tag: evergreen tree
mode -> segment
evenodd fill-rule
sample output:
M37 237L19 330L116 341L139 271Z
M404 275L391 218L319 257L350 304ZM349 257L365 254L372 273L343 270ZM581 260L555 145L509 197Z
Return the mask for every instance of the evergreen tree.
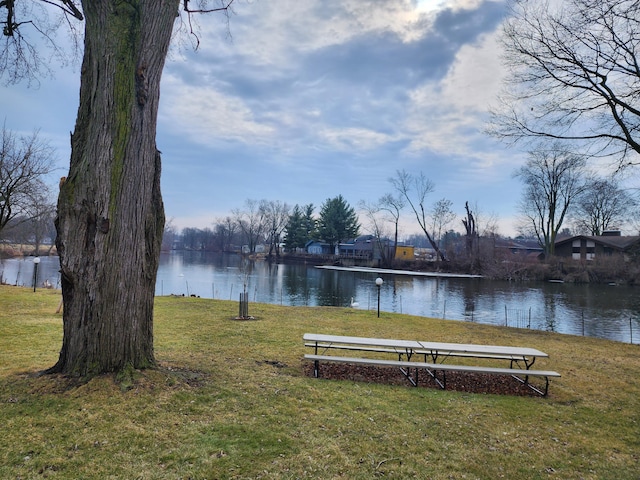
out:
M286 248L290 250L297 248L304 248L309 241L317 238L317 222L313 216L314 207L312 203L301 207L297 204L293 209L288 221L286 229L285 244Z
M306 239L304 243L318 238L318 223L313 214L315 208L313 204L309 204L304 207L303 220L303 226Z
M298 248L303 248L306 242L304 227L304 219L302 211L299 205L295 205L292 212L289 216L288 222L286 228L286 233L284 243L287 250L292 251Z
M349 205L341 195L332 199L328 199L321 207L319 222L319 233L322 239L330 244L332 250L342 240L357 237L360 227L355 210Z

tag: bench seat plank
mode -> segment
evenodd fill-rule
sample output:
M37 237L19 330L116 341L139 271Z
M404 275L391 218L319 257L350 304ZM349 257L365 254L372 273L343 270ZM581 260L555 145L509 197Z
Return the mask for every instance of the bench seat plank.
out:
M547 396L549 384L549 377L560 377L560 374L554 371L520 369L516 368L506 368L462 365L444 364L439 364L398 360L375 359L356 357L344 357L310 354L305 354L305 359L314 361L314 377L319 377L319 361L346 363L365 365L399 367L403 373L414 386L418 385L418 370L422 369L426 370L442 389L446 389L446 372L451 371L471 373L509 375L543 396ZM544 390L540 390L529 383L529 377L542 377L545 381ZM410 377L409 372L411 368L415 368L415 380ZM442 372L442 379L438 378L436 372Z
M427 355L432 356L436 353L438 358L457 357L463 357L487 359L505 360L522 361L527 361L528 357L520 355L491 354L487 353L472 353L452 351L436 351L438 352L423 350L415 350L413 353L417 355Z
M515 368L487 367L483 366L474 366L419 362L364 358L356 357L346 357L306 354L304 356L307 360L345 363L362 364L384 366L390 366L406 368L420 368L439 371L455 371L475 373L534 376L549 377L558 377L562 376L558 372L541 370L530 370Z

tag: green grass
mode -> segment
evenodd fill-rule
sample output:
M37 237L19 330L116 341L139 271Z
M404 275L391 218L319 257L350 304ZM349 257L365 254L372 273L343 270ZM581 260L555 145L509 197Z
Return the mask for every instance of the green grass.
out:
M83 383L55 376L39 376L35 373L54 364L61 344L62 321L56 310L59 292L0 286L0 479L78 478L89 479L250 479L343 478L347 479L396 478L443 479L638 479L640 474L640 347L610 341L392 314L337 308L311 308L250 304L253 321L236 321L237 303L193 298L157 298L154 338L159 368L135 373L133 382L120 383L115 376L102 376ZM563 378L552 379L548 398L476 394L426 388L310 378L304 375L302 334L306 332L529 346L548 352L551 357L536 364L536 368L557 370Z

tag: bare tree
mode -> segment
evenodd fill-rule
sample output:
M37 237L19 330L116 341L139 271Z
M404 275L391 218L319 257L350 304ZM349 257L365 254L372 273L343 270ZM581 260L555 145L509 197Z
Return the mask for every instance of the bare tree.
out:
M219 245L220 251L229 252L232 250L232 243L236 235L239 225L231 216L228 216L223 219L218 220L214 225L214 229Z
M282 240L282 236L286 228L289 218L289 214L291 210L290 206L280 201L273 201L261 200L260 207L263 212L266 233L269 244L269 250L268 255L270 258L275 250L276 257L280 257L280 250L279 246Z
M494 213L485 213L477 203L465 202L465 214L462 219L462 223L465 229L465 247L466 255L471 264L472 268L484 269L487 265L487 261L495 258L495 242L498 235L498 216Z
M71 155L69 172L59 194L57 224L64 309L63 342L58 361L49 371L84 376L122 370L128 367L144 368L155 364L153 348L153 308L156 277L165 218L160 188L161 157L155 141L160 81L176 17L181 10L189 22L193 11L228 10L231 0L222 4L201 0L193 10L189 0L140 0L133 2L115 2L108 0L4 0L0 4L4 37L9 40L1 54L0 72L11 80L29 78L29 73L20 73L26 57L39 61L35 43L27 45L25 33L49 31L46 25L36 25L28 6L36 4L59 8L63 24L85 19L78 114L71 140Z
M44 177L53 171L54 152L47 142L40 139L37 131L28 137L18 136L3 125L0 141L0 233L13 220L21 219L27 221L40 214L40 210L34 208L34 204L40 202L43 193L47 191L44 181Z
M2 0L0 4L0 8L2 32L0 43L0 77L5 77L5 85L24 81L29 85L39 82L41 77L52 75L51 62L55 60L62 65L66 64L69 58L74 59L81 48L81 35L78 28L79 23L70 19L79 20L85 18L73 0ZM63 29L71 43L72 49L62 49L56 39Z
M211 228L197 228L189 227L183 229L181 233L182 245L184 249L199 251L210 251L214 250L215 238L215 234Z
M404 199L401 195L395 196L389 192L379 199L379 203L380 209L386 212L389 217L389 221L393 223L394 227L394 257L395 255L398 243L399 224L401 213L406 204Z
M257 242L261 240L265 230L265 212L261 207L260 202L254 199L246 199L244 209L234 209L232 213L247 244L248 248L248 253L254 254L256 251Z
M174 224L172 218L165 222L162 240L161 251L169 251L173 248L176 241L178 237L178 229Z
M461 220L465 228L465 241L466 253L470 258L474 255L477 250L478 238L478 233L476 220L474 215L472 211L469 207L468 200L465 204L466 217Z
M40 188L29 195L28 205L26 208L28 219L27 225L30 233L30 237L33 241L35 255L39 255L40 249L46 236L50 234L55 221L56 207L49 189L44 185ZM54 236L51 240L56 240Z
M508 141L515 141L525 138L542 138L579 141L593 154L614 155L618 158L620 167L637 162L640 151L640 109L638 105L638 93L640 89L640 41L637 34L640 29L640 3L636 0L567 0L560 2L540 1L515 1L512 17L505 22L503 41L506 63L511 73L506 82L507 92L502 99L502 107L494 112L489 132Z
M452 209L452 201L443 198L434 203L431 208L431 229L434 239L440 248L443 232L446 232L447 227L458 217Z
M586 180L585 159L571 153L555 144L549 148L540 147L530 152L529 158L525 165L516 171L514 175L524 183L524 190L519 207L526 228L530 228L535 234L547 255L554 255L555 249L555 241L570 208L585 188Z
M426 200L427 195L434 191L434 185L432 181L424 176L422 172L416 176L410 174L403 170L396 172L396 176L389 179L390 182L401 197L407 201L411 208L419 225L436 254L439 259L446 261L446 258L439 248L437 243L434 239L433 234L429 232L429 212L427 211Z
M387 237L385 226L386 220L385 215L386 211L383 209L381 201L374 203L368 203L365 201L361 201L358 205L359 208L363 213L368 223L368 227L375 238L377 249L380 255L380 260L383 265L388 266L391 261L389 249L386 246L385 238ZM394 248L393 254L395 254L395 250Z
M621 228L631 217L636 211L638 204L634 198L626 191L619 188L613 180L605 179L596 179L588 184L576 202L574 221L577 230L590 235L600 235L605 231L614 228Z

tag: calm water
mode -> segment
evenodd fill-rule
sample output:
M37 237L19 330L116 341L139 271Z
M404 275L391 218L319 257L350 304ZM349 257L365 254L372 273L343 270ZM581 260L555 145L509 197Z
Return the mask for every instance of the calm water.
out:
M375 279L379 276L385 281L380 290L381 310L415 315L536 329L599 337L626 342L640 343L640 289L620 286L558 284L554 283L512 283L477 279L439 278L326 270L304 265L279 265L266 262L243 262L238 256L192 252L177 252L162 255L156 286L156 295L192 295L208 298L237 300L245 285L251 302L304 306L350 306L352 299L360 309L377 310L377 290ZM5 283L32 286L34 267L32 259L20 260L6 260L0 263L0 276ZM43 257L38 269L38 286L46 280L59 289L58 259Z

